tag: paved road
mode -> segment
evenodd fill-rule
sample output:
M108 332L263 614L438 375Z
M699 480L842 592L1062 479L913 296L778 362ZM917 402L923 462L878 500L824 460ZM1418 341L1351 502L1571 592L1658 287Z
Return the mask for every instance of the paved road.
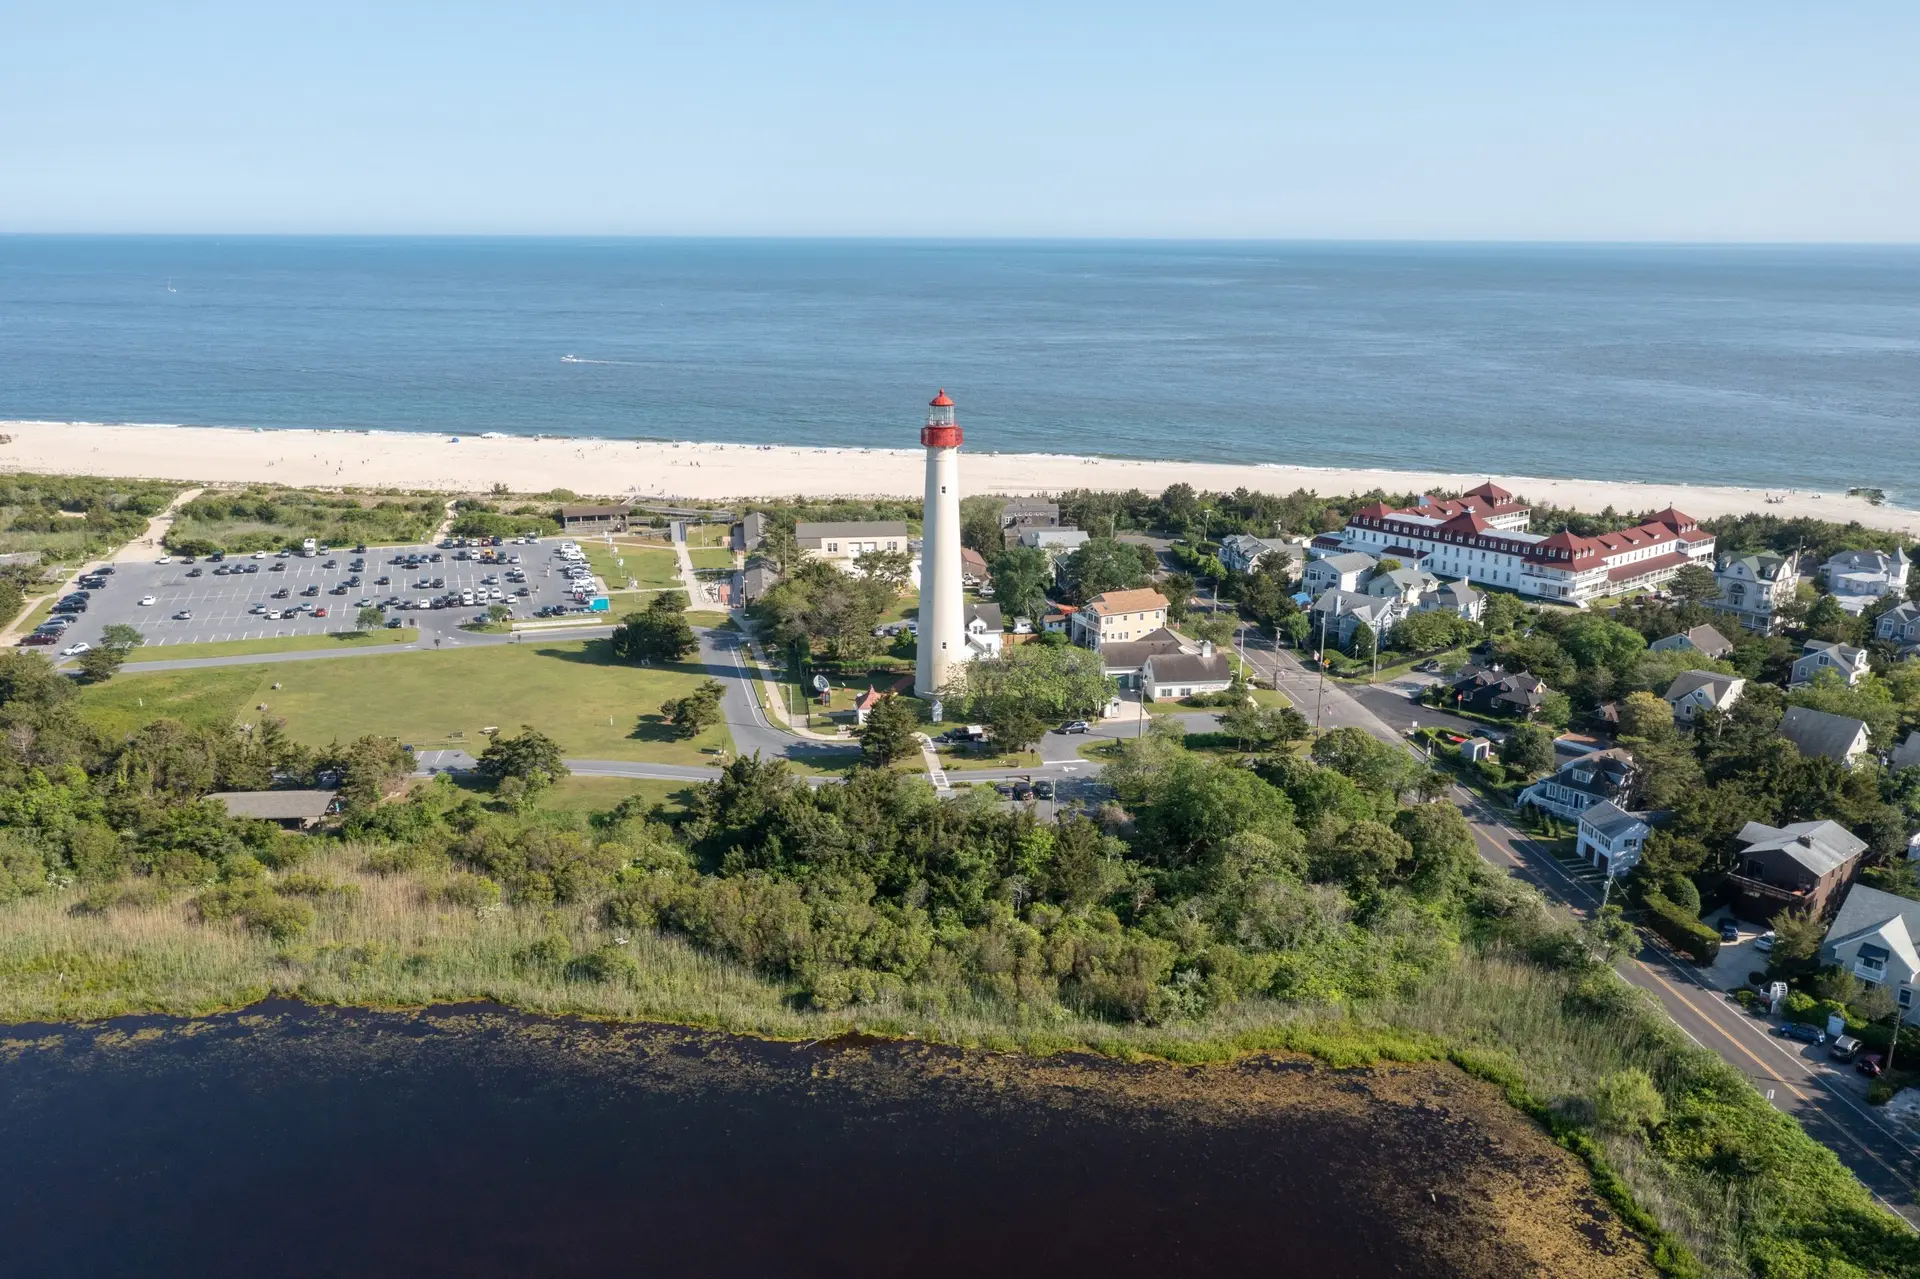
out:
M1748 1077L1772 1105L1796 1117L1811 1135L1829 1147L1885 1205L1913 1224L1920 1225L1914 1190L1920 1178L1920 1139L1883 1119L1866 1106L1864 1081L1849 1068L1835 1068L1819 1048L1775 1037L1767 1023L1750 1015L1703 982L1692 964L1650 937L1641 955L1618 965L1622 977L1656 998L1685 1035ZM1599 906L1606 885L1598 872L1562 864L1546 847L1513 827L1502 812L1465 788L1454 787L1450 795L1470 821L1481 856L1492 865L1532 884L1551 900L1583 918ZM1263 677L1271 679L1310 714L1318 699L1324 727L1358 726L1384 741L1406 746L1405 725L1431 722L1428 711L1391 692L1349 690L1304 669L1289 651L1268 646L1244 649L1243 654ZM1376 705L1405 719L1398 727L1370 709Z

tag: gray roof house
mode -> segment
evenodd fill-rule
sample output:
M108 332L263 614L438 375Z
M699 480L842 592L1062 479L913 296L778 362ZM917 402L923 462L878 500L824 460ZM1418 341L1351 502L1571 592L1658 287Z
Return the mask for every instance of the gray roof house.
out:
M204 798L222 803L229 817L258 819L274 822L290 829L305 829L313 827L333 808L338 793L331 790L277 790L268 791L219 792L209 794Z
M1713 607L1727 614L1748 630L1769 634L1775 628L1777 608L1793 599L1798 585L1797 557L1767 553L1727 556L1716 566L1716 580L1722 594Z
M1707 671L1686 671L1677 676L1665 692L1664 698L1672 706L1675 720L1682 723L1691 723L1704 710L1728 711L1740 696L1746 683L1744 678Z
M1805 908L1821 915L1851 880L1868 845L1834 821L1816 821L1776 828L1759 822L1748 822L1734 838L1743 846L1728 881L1734 892L1732 907L1738 917L1755 921L1769 921L1783 910Z
M1314 601L1309 612L1315 638L1344 651L1350 647L1358 626L1363 622L1372 629L1377 643L1402 615L1402 606L1396 597L1383 597L1328 588Z
M1215 650L1211 643L1202 643L1198 653L1170 652L1152 654L1146 660L1142 674L1144 692L1151 700L1174 699L1195 695L1224 691L1232 684L1233 664L1226 654Z
M1797 706L1786 708L1777 733L1793 743L1803 756L1828 758L1848 766L1869 748L1868 726L1861 720Z
M1792 664L1788 687L1812 683L1824 671L1832 671L1851 687L1870 670L1868 655L1864 649L1849 645L1817 640L1806 640L1803 646L1803 655Z
M1030 498L1017 498L1009 500L1002 508L999 516L1002 528L1019 528L1039 526L1058 526L1060 522L1060 508L1058 503L1042 499Z
M1375 569L1377 562L1371 555L1348 551L1329 555L1308 561L1302 572L1302 589L1308 593L1316 595L1323 591L1358 592Z
M1876 599L1887 594L1904 594L1909 574L1909 561L1897 547L1891 554L1870 550L1843 551L1833 555L1819 571L1841 608L1858 616Z
M1875 638L1902 645L1920 643L1920 604L1908 600L1879 615L1875 620Z
M1367 581L1365 587L1366 593L1377 596L1398 598L1404 605L1413 605L1427 592L1437 587L1438 579L1426 570L1415 567L1402 567L1394 569L1376 571Z
M1709 625L1700 625L1683 632L1667 636L1650 644L1648 650L1657 652L1677 650L1687 650L1697 652L1709 659L1719 659L1731 655L1734 645L1715 628Z
M1602 800L1581 811L1578 821L1577 851L1585 859L1611 876L1622 876L1637 863L1651 828L1647 813L1629 811L1610 800Z
M1532 806L1568 820L1577 820L1590 808L1602 802L1621 800L1632 786L1636 768L1631 753L1620 747L1580 755L1561 764L1556 771L1525 788L1516 799L1518 807Z
M1852 973L1861 980L1893 990L1904 1022L1920 1023L1920 1000L1914 997L1913 986L1920 977L1920 902L1854 883L1848 890L1821 944L1821 959Z
M1250 534L1236 533L1221 539L1219 557L1223 565L1232 572L1252 573L1266 556L1276 553L1291 556L1289 548L1281 543L1260 538Z
M1419 613L1443 610L1452 612L1470 621L1479 621L1484 612L1486 596L1463 579L1441 583L1422 594L1413 611Z
M1154 655L1184 652L1188 647L1180 635L1162 626L1137 640L1109 642L1101 645L1098 651L1101 657L1104 673L1115 678L1121 688L1138 688L1148 659Z
M1898 771L1903 768L1920 765L1920 731L1909 732L1905 740L1896 747L1889 758L1889 767L1891 771Z

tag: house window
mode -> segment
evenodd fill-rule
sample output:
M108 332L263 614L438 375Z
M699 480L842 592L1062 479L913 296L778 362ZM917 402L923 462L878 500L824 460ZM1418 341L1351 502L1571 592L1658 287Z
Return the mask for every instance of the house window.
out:
M837 542L828 542L825 549L830 553L837 553L839 549Z
M1904 986L1897 993L1897 997L1898 1005L1903 1009L1911 1007L1912 993L1911 988Z

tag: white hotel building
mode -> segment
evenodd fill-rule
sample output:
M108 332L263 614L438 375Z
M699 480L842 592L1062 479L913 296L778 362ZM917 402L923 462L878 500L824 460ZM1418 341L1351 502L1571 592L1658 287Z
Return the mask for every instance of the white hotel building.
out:
M1661 584L1690 562L1713 568L1714 538L1688 516L1670 507L1636 528L1584 538L1564 531L1546 535L1526 531L1530 511L1507 492L1488 483L1456 500L1423 499L1418 507L1398 511L1379 502L1351 514L1343 536L1346 547L1376 556L1398 558L1437 574L1571 605Z

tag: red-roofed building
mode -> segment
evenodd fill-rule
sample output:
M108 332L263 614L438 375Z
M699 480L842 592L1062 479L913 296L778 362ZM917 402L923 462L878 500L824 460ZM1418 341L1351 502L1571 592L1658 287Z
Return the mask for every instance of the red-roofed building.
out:
M1697 562L1712 568L1714 540L1693 518L1669 506L1634 528L1584 538L1564 529L1546 536L1526 530L1527 509L1504 490L1489 484L1453 500L1423 498L1418 506L1393 511L1377 503L1352 513L1342 539L1344 549L1403 559L1412 551L1418 566L1438 576L1509 589L1523 595L1572 604L1664 584L1682 567Z

